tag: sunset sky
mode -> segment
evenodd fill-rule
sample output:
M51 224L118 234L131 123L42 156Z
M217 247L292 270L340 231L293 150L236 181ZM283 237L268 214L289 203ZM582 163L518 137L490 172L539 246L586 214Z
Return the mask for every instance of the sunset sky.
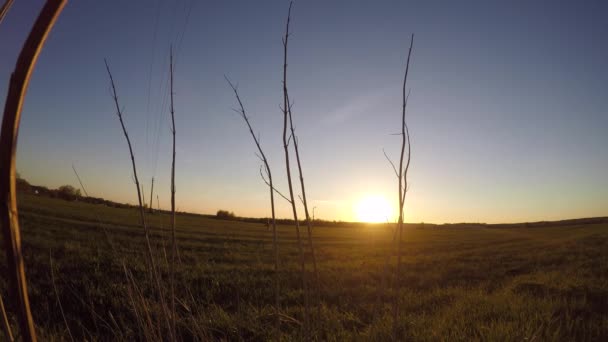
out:
M382 152L383 147L396 161L400 144L399 131L402 78L410 33L416 33L409 83L411 94L407 115L412 139L411 189L406 200L406 222L522 222L608 215L608 2L596 1L299 1L293 4L288 80L309 198L318 218L333 220L355 220L359 201L370 196L397 202L396 179ZM279 189L287 191L281 142L282 134L282 44L288 1L144 1L71 1L64 9L41 54L26 97L18 147L18 172L32 183L52 187L78 183L71 169L74 163L91 196L136 203L129 154L111 99L103 58L107 58L113 72L126 123L134 145L140 176L148 192L153 175L162 207L169 208L171 149L167 80L169 45L176 49L175 94L177 137L177 210L210 213L224 208L240 216L269 216L268 191L260 176L256 151L242 119L231 110L237 105L223 75L238 83L240 94L267 155ZM0 94L5 94L16 57L44 1L17 1L0 26ZM290 217L288 203L279 200L279 217Z

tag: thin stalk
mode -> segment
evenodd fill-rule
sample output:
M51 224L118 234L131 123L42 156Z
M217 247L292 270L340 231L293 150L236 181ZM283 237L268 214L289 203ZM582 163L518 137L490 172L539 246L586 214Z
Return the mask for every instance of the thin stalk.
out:
M238 92L237 88L231 83L229 79L225 77L227 81L234 93L240 108L238 112L244 120L247 126L257 148L265 168L268 179L268 182L264 177L260 168L260 172L263 179L269 187L272 221L273 244L275 280L275 310L276 316L275 327L278 331L280 327L279 304L279 293L280 289L279 287L278 264L278 243L275 212L274 193L276 190L273 185L272 175L267 158L262 148L258 139L253 130ZM284 197L280 192L279 194Z
M394 339L398 340L398 318L400 303L398 290L399 288L399 277L401 269L402 253L402 241L404 221L404 207L405 197L407 190L407 173L410 165L411 155L409 131L407 127L405 115L406 113L407 100L406 91L407 80L411 55L414 39L414 35L412 34L406 65L405 73L403 82L402 99L402 118L401 133L402 139L401 150L398 174L399 180L398 198L399 202L398 235L396 243L397 245L397 263L395 271L394 284L393 323L393 329ZM406 144L408 149L406 166L404 170L404 161Z
M12 342L14 340L8 318L2 298L2 296L0 296L0 311L2 315L2 319L3 329L5 336L8 340Z
M289 108L289 101L287 83L287 58L290 20L291 16L291 9L294 2L290 2L287 19L285 35L283 39L283 107L282 109L284 118L283 123L283 143L290 200L295 224L300 262L304 296L305 311L304 320L304 325L305 339L310 341L310 312L309 295L304 253L301 239L299 223L296 204L293 187L290 167L289 144L288 132Z
M21 332L21 336L24 341L36 341L35 325L30 309L21 243L17 204L15 170L17 139L22 108L29 81L40 52L52 27L65 4L66 0L49 0L43 7L22 48L14 70L11 76L6 99L0 134L0 225L2 229L8 268L9 290L10 297L16 302L17 314Z
M292 202L286 196L277 189L272 186L263 174L262 167L260 167L260 175L265 184L272 188L276 194L277 194L284 199L289 203Z
M126 139L131 159L133 172L139 207L140 223L144 229L144 233L147 250L148 261L149 263L153 278L155 282L163 310L161 310L168 327L172 333L172 330L166 310L167 307L165 303L159 276L157 270L153 254L149 236L149 227L147 226L143 204L143 195L140 188L135 159L130 139L124 123L122 111L120 108L115 85L107 60L103 59L109 76L111 84L112 94L116 109L116 113L120 122L124 135Z
M291 135L293 138L293 144L297 163L302 195L301 201L302 201L304 208L307 227L307 234L310 252L313 264L313 269L315 280L315 289L318 295L320 295L319 286L320 286L317 264L312 236L312 224L308 209L308 205L305 188L305 185L302 168L299 151L299 145L293 123L291 105L288 105L288 112ZM317 297L317 314L320 315L320 301ZM288 102L289 104L289 97Z
M147 333L143 320L140 316L138 307L133 299L132 292L136 286L136 284L132 282L128 272L130 272L127 267L125 257L121 255L111 238L106 228L102 222L99 213L95 210L94 211L99 226L103 231L111 251L114 257L119 260L123 270L127 284L127 290L134 314L141 330L142 334ZM89 197L87 190L74 165L71 166L82 190L86 197ZM139 303L144 307L144 303ZM92 312L94 312L92 306L91 307Z
M395 249L396 245L398 230L395 225L395 229L391 229L391 223L387 221L388 233L392 235L392 238L388 241L388 245L387 252L385 256L383 270L381 274L381 283L379 288L378 297L378 303L382 304L383 293L387 290L390 278L389 268L392 255L396 253Z
M171 327L173 336L176 336L176 321L175 298L175 268L176 246L176 239L175 235L176 223L175 200L175 194L176 190L175 185L175 168L176 146L176 134L174 110L173 71L174 64L173 63L173 57L172 46L170 52L170 110L172 122L172 133L173 141L172 158L171 181L171 203L172 219L171 223L172 239L171 266L171 277L170 281L171 295L171 317L172 315Z
M149 212L152 213L153 213L153 199L154 181L154 177L152 177L151 185L151 189L149 205Z

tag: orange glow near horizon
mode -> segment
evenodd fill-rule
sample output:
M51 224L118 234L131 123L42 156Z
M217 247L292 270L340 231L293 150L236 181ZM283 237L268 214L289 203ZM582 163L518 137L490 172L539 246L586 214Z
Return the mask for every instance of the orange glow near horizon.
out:
M370 195L361 198L356 204L354 208L354 215L356 220L360 222L378 223L390 221L393 219L395 211L391 204L384 196L376 195Z

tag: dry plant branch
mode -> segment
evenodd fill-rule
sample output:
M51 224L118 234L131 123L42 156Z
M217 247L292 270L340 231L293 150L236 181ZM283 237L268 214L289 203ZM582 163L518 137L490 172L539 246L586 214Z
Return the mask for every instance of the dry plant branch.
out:
M288 42L290 34L289 29L293 2L290 2L286 24L285 34L283 40L283 105L282 109L283 115L283 143L288 184L290 199L296 232L300 262L305 311L304 318L304 325L303 329L305 334L305 340L310 340L310 315L309 292L304 253L302 244L298 217L296 203L294 193L290 166L289 145L288 131L289 111L290 106L288 94L287 81L287 62Z
M102 221L98 211L97 210L93 210L96 219L99 226L103 231L109 246L115 257L119 258L122 264L126 264L125 263L124 257L121 257L111 238L109 233ZM83 182L80 177L79 173L77 171L76 167L72 163L72 168L82 190L86 197L90 197Z
M389 281L389 269L391 258L395 252L392 248L394 247L396 242L398 229L397 228L393 229L391 227L392 223L387 219L386 224L388 229L388 233L392 235L391 239L388 243L389 247L385 256L383 270L381 278L381 284L379 288L378 298L378 302L381 303L382 298L384 291L388 288L387 284Z
M304 180L300 156L298 139L295 133L295 129L293 123L292 110L292 105L288 104L288 111L291 135L293 138L293 143L298 169L300 183L302 194L301 198L300 198L304 208L307 227L307 234L310 251L313 263L313 271L315 278L315 286L316 294L320 296L320 285L316 258L312 236L312 225L309 213ZM320 315L320 298L317 298L317 314ZM289 98L287 94L288 103L289 103Z
M22 339L26 341L36 341L35 325L30 309L24 265L21 247L21 242L16 195L15 169L17 140L22 107L30 78L39 55L49 33L66 2L65 0L49 0L43 7L30 32L22 48L14 70L11 76L5 105L0 138L0 216L7 260L10 295L16 303Z
M394 163L387 154L385 150L383 148L383 153L385 157L390 164L394 172L396 177L399 177L399 175L397 171L396 167Z
M149 268L156 286L162 309L162 314L171 333L172 330L167 311L167 307L164 298L159 275L155 263L149 236L149 228L146 222L143 204L143 195L141 192L137 171L135 159L130 139L123 120L122 110L120 108L115 83L106 59L104 61L108 75L110 79L112 94L116 109L116 114L120 122L128 147L131 159L133 172L133 176L137 192L140 218L140 223L144 230L144 234L147 250L148 262L150 266ZM173 335L172 338L174 340Z
M142 296L134 297L133 293L137 292L138 288L137 284L132 276L131 271L128 269L125 257L120 254L106 228L102 222L99 214L96 209L94 212L95 216L100 227L103 231L114 257L119 260L123 270L127 284L127 293L139 328L148 341L153 339L149 337L149 332L155 329L155 325L149 324L149 320L145 320L141 318L139 306L140 307L145 309L146 305ZM83 182L74 165L71 166L73 170L84 194L89 198L89 195ZM149 319L149 312L144 312L144 313ZM156 336L161 336L160 330ZM73 292L75 296L77 295Z
M2 316L2 321L3 329L5 336L8 340L12 342L14 340L8 318L3 301L1 294L0 296L0 309Z
M290 199L288 198L277 189L273 186L270 183L263 174L262 168L264 167L260 166L260 175L262 179L265 183L267 185L270 187L279 195L289 203L291 203Z
M402 255L402 241L404 221L404 209L405 195L407 191L407 175L411 159L410 138L405 116L408 97L406 94L407 81L411 56L414 40L414 36L412 33L411 37L403 83L402 96L402 121L401 130L402 140L399 167L398 193L399 205L398 234L396 243L397 251L397 264L395 269L394 286L393 319L393 338L398 341L398 320L400 303L399 294L399 284ZM404 169L404 161L406 145L408 150L407 155L406 167Z
M152 213L154 212L153 207L153 199L154 181L154 177L152 177L151 185L151 189L149 205L149 213L153 214Z
M260 168L260 174L265 183L269 186L271 210L273 241L274 264L275 278L274 276L275 288L275 309L276 317L275 326L277 333L280 328L279 311L280 302L279 301L279 293L280 289L279 285L278 266L278 242L275 211L274 192L276 192L285 199L288 201L290 200L274 188L272 175L267 158L260 144L259 139L255 134L253 130L240 97L236 86L232 84L230 80L226 77L224 77L233 91L240 108L238 112L244 120L258 150L260 159L262 160L268 178L268 182L265 178L262 172L262 168Z
M175 187L175 168L176 146L176 133L174 109L173 71L174 67L173 60L173 51L171 46L170 53L170 110L172 126L172 136L173 140L172 149L171 188L171 211L172 215L171 222L171 242L172 247L171 256L171 277L170 281L171 301L171 332L174 338L176 336L176 321L175 298L175 268L176 246L176 238L175 234L176 224L175 197L176 188Z

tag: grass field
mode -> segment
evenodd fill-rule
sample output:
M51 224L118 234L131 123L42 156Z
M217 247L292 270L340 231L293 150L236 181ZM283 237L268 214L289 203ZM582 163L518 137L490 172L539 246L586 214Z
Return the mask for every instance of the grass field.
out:
M398 295L402 303L399 315L401 339L421 341L522 340L531 341L608 340L608 224L591 224L536 228L518 228L423 226L408 226L404 237L404 264ZM52 257L57 291L70 329L76 340L132 340L141 335L128 299L122 261L132 270L144 296L153 296L145 265L143 236L135 209L120 209L22 194L19 199L24 254L33 314L42 340L69 340L53 288L50 263ZM202 334L211 339L240 340L299 339L303 310L294 227L280 227L281 309L284 314L279 337L273 329L273 268L271 232L262 224L220 220L193 215L178 215L177 220L180 262L178 270L179 334L186 341ZM385 279L392 227L385 225L346 227L315 227L314 232L320 276L320 309L313 309L313 337L319 340L388 340L392 335L391 303L394 295ZM147 215L153 230L155 250L165 278L168 267L163 247L168 241L169 216L164 214ZM12 312L4 275L0 281L1 294ZM6 274L6 265L1 255L0 274Z

